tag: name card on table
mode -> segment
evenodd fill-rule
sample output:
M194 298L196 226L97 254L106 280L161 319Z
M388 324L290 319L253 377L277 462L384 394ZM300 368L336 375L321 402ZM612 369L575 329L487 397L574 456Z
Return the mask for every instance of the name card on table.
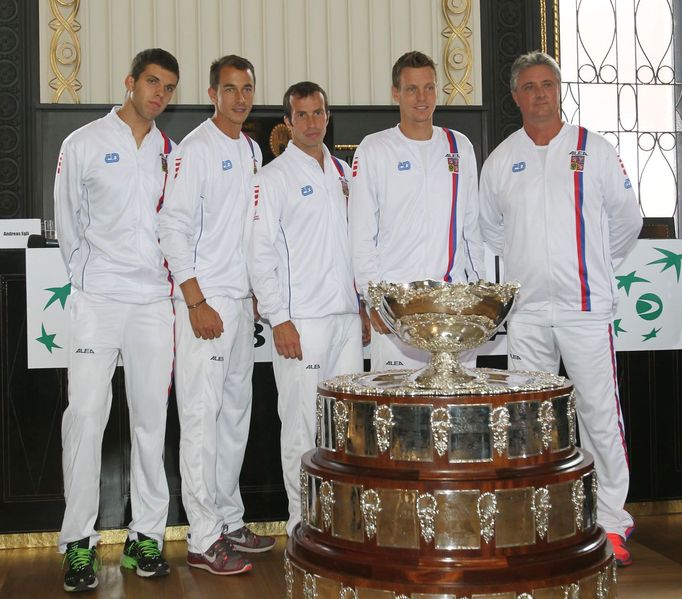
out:
M0 249L26 248L29 235L34 234L41 235L41 224L40 219L0 219Z

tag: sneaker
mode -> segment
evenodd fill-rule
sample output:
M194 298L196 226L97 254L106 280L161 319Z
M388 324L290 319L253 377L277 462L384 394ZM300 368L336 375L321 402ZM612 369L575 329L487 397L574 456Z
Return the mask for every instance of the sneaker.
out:
M275 538L271 536L261 536L254 533L245 526L228 534L226 524L223 528L223 536L239 551L250 553L259 553L271 550L275 544Z
M64 562L68 562L68 569L64 577L64 590L68 592L75 592L86 591L94 589L98 586L98 580L96 574L100 566L99 560L97 558L96 549L89 547L90 539L88 537L67 544L66 550L64 558Z
M614 533L607 533L607 537L613 547L613 551L617 566L624 567L631 565L633 563L630 552L628 550L625 546L625 539L619 535Z
M129 538L126 540L120 562L121 567L127 569L135 569L138 576L145 577L157 577L167 575L170 569L168 562L162 557L157 541L139 533L136 541Z
M246 559L222 536L212 544L206 552L202 553L187 552L187 562L189 566L206 570L213 574L220 575L229 575L238 574L250 571L253 568L251 562Z

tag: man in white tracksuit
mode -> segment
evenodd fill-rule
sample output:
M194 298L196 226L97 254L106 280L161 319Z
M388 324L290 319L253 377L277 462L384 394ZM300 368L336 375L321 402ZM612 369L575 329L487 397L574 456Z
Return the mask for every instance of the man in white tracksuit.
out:
M393 66L393 97L400 107L400 123L395 127L367 136L358 147L353 160L352 183L349 207L349 223L354 272L357 288L367 302L368 282L407 282L426 279L450 282L476 281L484 276L482 243L478 227L478 175L475 155L470 141L458 131L432 126L437 96L436 72L433 60L420 52L408 52L399 58ZM374 331L371 347L372 370L422 367L429 358L429 353L408 346L392 335L373 308L370 312ZM475 352L467 352L469 365L475 366Z
M301 515L299 483L300 460L304 453L315 447L316 388L320 381L339 374L361 372L363 368L361 320L353 280L347 232L347 202L349 166L330 155L323 143L329 116L326 94L316 83L302 82L289 87L284 97L285 123L293 137L283 154L264 167L256 178L253 192L255 209L249 258L249 271L261 314L270 321L273 333L273 367L278 390L278 410L282 425L281 440L281 458L289 509L287 532L291 534Z
M252 393L254 311L246 267L245 232L250 204L250 183L263 158L259 146L240 130L252 108L255 83L254 66L244 58L230 54L211 64L209 96L215 107L214 115L188 134L173 155L173 174L160 222L160 242L176 282L176 391L181 429L180 460L183 502L189 521L187 564L222 576L249 571L252 564L239 553L271 550L275 539L256 535L243 525L244 508L239 487L239 478L249 433Z
M59 542L60 551L65 552L68 569L63 580L66 591L86 591L98 586L96 548L99 536L93 528L98 514L102 439L110 410L112 397L111 380L120 354L123 362L131 433L130 487L132 518L120 565L136 570L141 577L167 575L170 567L160 554L167 517L169 496L163 460L167 403L173 363L173 331L172 285L158 242L158 211L163 203L171 141L154 125L154 119L164 111L178 83L179 71L176 59L163 49L152 49L138 53L125 80L126 99L122 107L115 107L108 115L75 131L63 142L57 168L54 191L56 225L60 248L72 284L68 403L62 422L63 464L66 507Z
M634 527L632 518L624 509L629 483L627 456L618 392L612 325L616 301L614 270L634 245L642 224L639 207L624 167L612 145L600 135L560 121L560 71L555 61L546 54L534 52L519 57L512 68L510 89L523 117L523 127L500 144L486 161L482 169L480 222L484 237L494 251L503 256L506 278L522 283L508 326L508 356L510 369L558 371L561 358L575 387L581 445L593 455L599 483L598 500L598 519L613 544L618 565L632 563L624 542Z

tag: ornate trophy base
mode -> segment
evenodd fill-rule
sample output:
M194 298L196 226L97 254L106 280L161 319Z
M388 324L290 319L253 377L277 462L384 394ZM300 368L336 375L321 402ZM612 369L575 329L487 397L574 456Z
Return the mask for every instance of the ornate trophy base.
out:
M565 379L547 374L475 369L471 380L450 391L424 389L411 382L412 370L344 376L324 382L318 389L318 448L304 455L300 471L302 520L287 543L285 565L288 599L616 599L616 565L603 532L596 524L597 481L591 456L575 447L575 401L571 386Z

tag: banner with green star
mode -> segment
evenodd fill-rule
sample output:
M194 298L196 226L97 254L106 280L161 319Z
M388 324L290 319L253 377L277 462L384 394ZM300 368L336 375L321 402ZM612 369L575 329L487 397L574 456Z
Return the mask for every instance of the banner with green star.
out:
M682 310L682 240L639 240L636 247L616 272L616 285L618 296L618 307L613 329L616 337L616 350L621 351L646 351L682 348L682 321L680 317Z
M69 298L71 287L59 250L55 248L27 248L26 253L27 334L28 360L28 368L64 368L68 366L69 344Z

